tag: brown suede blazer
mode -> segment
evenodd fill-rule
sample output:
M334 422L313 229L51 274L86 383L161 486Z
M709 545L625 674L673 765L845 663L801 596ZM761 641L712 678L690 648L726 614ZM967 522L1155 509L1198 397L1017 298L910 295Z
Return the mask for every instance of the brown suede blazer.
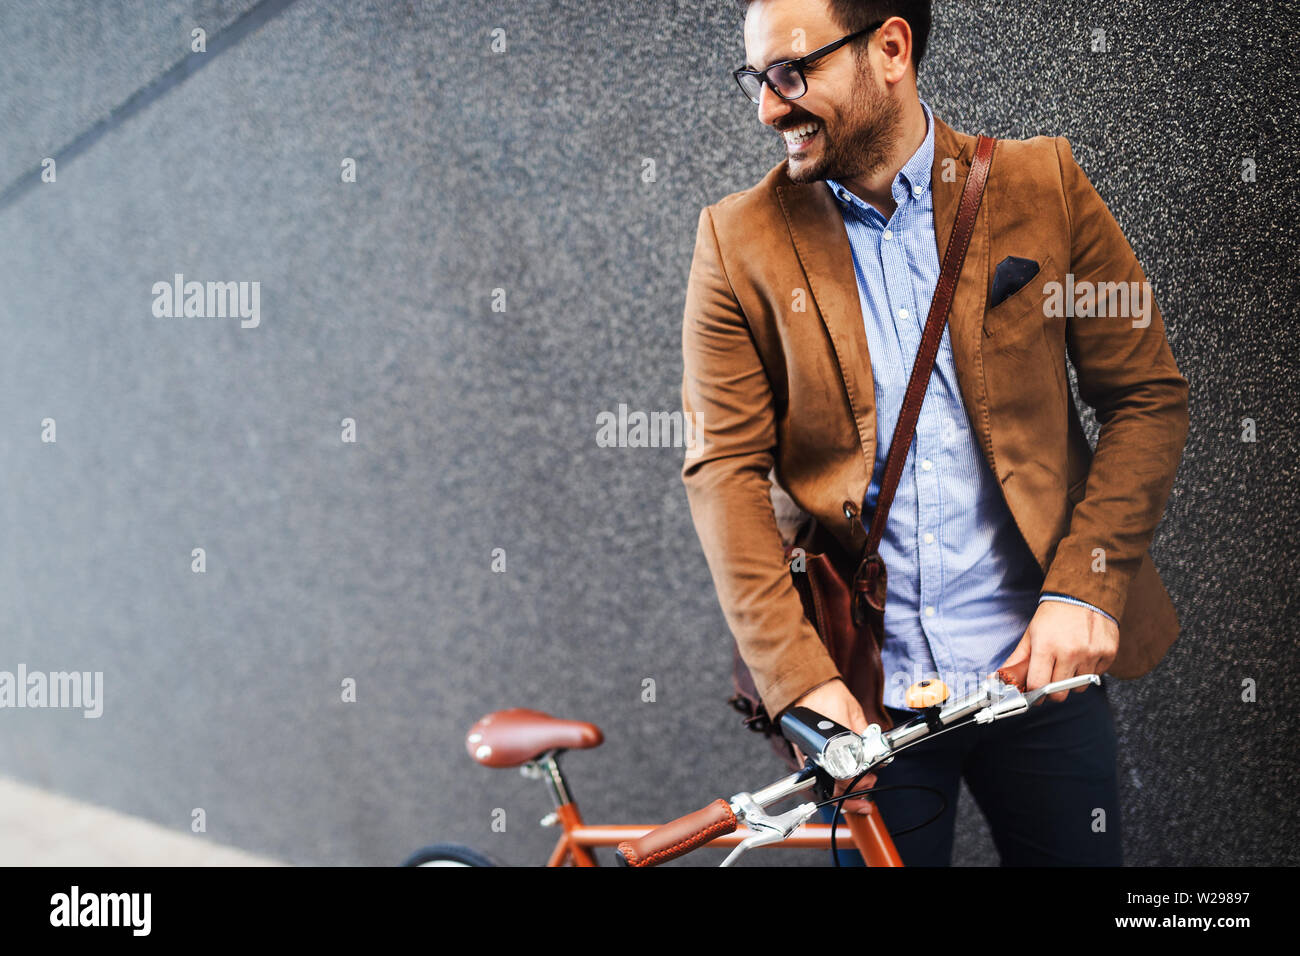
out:
M1178 618L1148 550L1174 480L1188 430L1188 387L1169 348L1160 311L1151 301L1148 325L1128 315L1073 317L1049 306L1050 283L1092 283L1146 282L1130 244L1060 136L999 141L949 320L956 370L967 414L1020 532L1046 575L1043 590L1062 592L1102 608L1120 621L1119 652L1109 672L1118 677L1139 677L1157 664L1179 633ZM800 608L773 508L773 482L855 554L867 536L857 515L877 456L874 386L850 246L838 206L826 183L793 184L782 161L755 186L701 210L684 311L682 405L696 433L682 471L693 518L727 622L771 715L838 672ZM945 250L976 137L956 132L936 116L932 183L938 252ZM1041 270L1030 283L993 308L987 306L996 265L1008 254L1037 260ZM1101 433L1094 454L1083 432L1067 381L1066 354L1075 365L1080 396L1096 411Z

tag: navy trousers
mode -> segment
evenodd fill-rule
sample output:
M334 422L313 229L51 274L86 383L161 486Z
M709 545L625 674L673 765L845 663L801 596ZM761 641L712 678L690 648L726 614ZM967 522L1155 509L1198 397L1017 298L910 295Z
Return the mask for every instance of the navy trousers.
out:
M983 726L965 726L924 741L900 753L890 765L877 771L877 787L918 784L942 791L948 807L936 822L907 834L898 832L929 819L940 807L937 795L919 790L882 791L872 796L906 866L951 866L959 785L963 777L988 823L1003 866L1118 866L1122 864L1121 830L1117 791L1116 737L1103 679L1102 685L1071 693L1064 703L1045 700L1021 715ZM851 848L839 850L841 866L863 866L862 857ZM912 718L912 712L890 709L897 724ZM820 812L827 823L834 808L825 807Z

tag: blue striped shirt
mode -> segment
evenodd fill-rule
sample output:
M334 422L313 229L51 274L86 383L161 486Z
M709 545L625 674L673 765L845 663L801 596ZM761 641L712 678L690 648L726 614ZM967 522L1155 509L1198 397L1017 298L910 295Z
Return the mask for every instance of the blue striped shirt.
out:
M905 689L918 680L938 676L958 695L1001 665L1021 639L1040 600L1059 600L1094 607L1073 597L1040 592L1044 576L1014 522L997 481L983 457L962 403L947 323L879 550L887 569L884 652L885 704L902 708ZM930 178L934 151L934 125L930 107L922 101L927 123L926 139L893 180L892 192L897 208L889 219L831 178L825 181L838 201L852 251L875 388L877 435L876 461L863 509L864 518L874 510L892 437L940 271Z

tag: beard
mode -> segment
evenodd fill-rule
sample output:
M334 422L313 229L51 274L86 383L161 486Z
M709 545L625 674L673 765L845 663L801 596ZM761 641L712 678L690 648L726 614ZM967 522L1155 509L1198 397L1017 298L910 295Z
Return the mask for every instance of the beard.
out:
M793 157L787 164L787 174L792 182L802 184L827 179L845 180L871 175L887 163L899 141L902 122L902 108L899 102L876 84L875 77L864 64L858 74L846 108L834 127L830 127L824 119L820 119L822 142L819 155L814 158Z

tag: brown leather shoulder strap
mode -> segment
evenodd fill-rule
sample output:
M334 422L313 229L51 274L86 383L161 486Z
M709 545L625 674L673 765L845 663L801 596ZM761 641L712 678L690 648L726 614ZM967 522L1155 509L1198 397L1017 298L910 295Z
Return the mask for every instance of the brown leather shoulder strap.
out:
M876 506L863 554L869 556L876 553L885 528L888 513L911 445L918 416L971 237L991 163L996 139L979 135L974 156L966 179L953 230L941 264L941 269L920 346L890 446Z

